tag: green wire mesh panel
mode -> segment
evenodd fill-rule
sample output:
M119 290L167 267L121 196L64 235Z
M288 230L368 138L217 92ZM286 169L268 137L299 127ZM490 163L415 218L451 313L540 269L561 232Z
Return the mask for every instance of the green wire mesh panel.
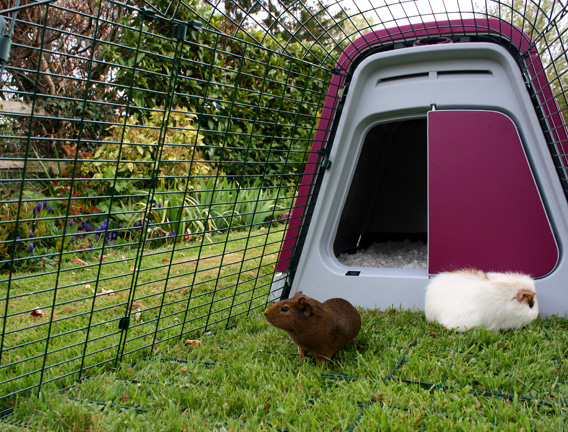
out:
M114 365L126 355L154 348L158 343L215 327L231 326L233 320L265 305L276 257L303 168L330 73L321 63L288 53L276 42L263 43L243 31L228 37L218 26L230 25L209 6L194 11L181 3L154 5L63 1L17 9L10 60L3 71L2 154L2 218L0 222L1 318L2 326L0 380L4 405L18 392L39 388L46 383L80 378L97 366Z
M134 358L153 353L163 342L191 338L204 332L228 327L252 313L261 313L267 301L276 265L297 194L309 199L315 190L310 182L308 192L298 191L307 162L319 169L320 160L309 157L335 64L343 49L357 38L370 31L416 23L471 17L498 17L519 26L539 46L547 75L562 111L566 114L568 9L563 1L517 2L482 2L407 1L378 3L273 1L254 2L58 0L36 1L0 0L0 59L2 86L0 101L0 409L9 409L21 394L37 393L46 383L61 386Z

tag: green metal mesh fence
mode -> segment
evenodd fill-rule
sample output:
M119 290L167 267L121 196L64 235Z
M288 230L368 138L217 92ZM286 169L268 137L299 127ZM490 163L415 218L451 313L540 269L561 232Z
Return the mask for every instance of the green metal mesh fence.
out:
M3 73L2 218L0 223L1 313L1 365L2 399L6 404L16 393L39 388L46 383L79 378L93 368L115 364L141 350L151 350L158 343L212 327L229 326L235 319L265 305L276 258L330 74L323 65L285 53L277 43L262 43L243 30L228 36L217 27L221 20L209 6L200 12L182 3L157 5L61 1L17 9L10 60Z
M0 0L2 90L0 105L0 408L10 407L18 395L37 391L50 382L63 387L87 375L151 353L158 344L217 328L224 328L265 307L288 222L300 227L305 220L290 221L296 196L311 197L315 188L299 189L306 164L320 165L319 159L308 159L335 65L343 49L358 37L370 31L416 23L473 17L498 17L523 29L537 46L561 111L566 116L568 89L567 44L568 6L560 0L525 2L462 2L398 1L374 5L361 2L243 2L63 0L43 1Z

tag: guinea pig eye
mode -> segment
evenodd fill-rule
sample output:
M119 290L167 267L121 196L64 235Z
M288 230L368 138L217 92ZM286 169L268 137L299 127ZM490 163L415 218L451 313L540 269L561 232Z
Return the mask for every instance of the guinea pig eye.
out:
M532 309L534 305L534 300L530 299L528 302L529 307Z
M281 312L288 312L289 310L290 309L286 306L285 306L281 308Z

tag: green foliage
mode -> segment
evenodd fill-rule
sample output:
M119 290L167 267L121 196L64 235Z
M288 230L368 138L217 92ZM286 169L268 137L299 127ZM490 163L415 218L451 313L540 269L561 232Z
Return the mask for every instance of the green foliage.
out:
M36 202L23 201L18 209L18 205L14 203L4 203L0 209L0 220L11 221L0 225L0 268L10 268L10 261L13 254L14 258L12 270L32 269L54 269L60 260L69 261L74 257L84 257L90 254L91 250L104 244L119 244L124 243L124 236L120 236L114 231L119 226L100 216L93 219L84 218L82 220L71 217L66 220L65 213L69 204L75 213L79 210L73 206L74 201L67 202L45 201ZM81 204L82 211L99 212L98 208L85 209ZM97 220L102 220L101 226L97 226Z
M138 108L164 106L171 96L171 104L185 107L189 112L197 114L196 125L203 137L204 157L219 164L222 171L232 175L265 175L296 174L302 170L306 150L310 148L317 119L331 75L328 69L332 64L320 67L317 59L326 57L324 49L316 45L312 47L309 56L301 42L286 44L286 52L282 53L284 41L277 38L266 39L262 46L256 41L263 40L262 30L238 30L233 37L227 37L209 29L223 27L223 16L211 15L211 19L203 32L190 31L180 51L176 54L176 40L171 37L174 24L159 20L142 23L140 18L125 18L125 23L132 27L119 32L117 44L107 48L105 58L108 63L124 66L116 70L115 83L128 88L122 96L124 104L129 100L135 104L134 110L141 116L147 117L148 113ZM187 20L188 11L180 7L176 19ZM137 53L134 49L141 36L144 53ZM179 69L172 70L179 58ZM140 35L136 28L140 28L145 32ZM194 2L189 2L197 9Z
M168 189L165 178L161 177L159 185L151 199L136 200L135 196L148 197L149 190L139 190L136 195L113 200L96 195L101 185L90 179L76 180L71 191L71 183L53 182L48 185L48 201L42 194L26 190L24 194L28 201L22 201L19 211L16 202L3 203L0 209L0 219L7 222L0 224L0 268L8 268L13 252L15 258L13 270L55 268L59 260L68 261L75 257L83 259L100 252L102 246L111 247L136 245L144 239L146 248L156 248L174 241L185 242L208 240L217 232L222 232L257 228L265 224L286 223L289 215L283 211L289 208L295 191L276 187L263 188L260 179L249 185L241 187L238 183L230 183L226 177L212 177L200 178L195 190L177 191Z
M522 0L502 0L487 5L489 12L498 16L504 15L511 20L513 24L524 31L534 41L552 90L566 123L568 123L568 75L566 71L568 67L568 54L564 43L568 29L568 20L556 20L552 18L565 14L563 2L556 2L552 0L532 0L528 1ZM555 25L549 25L550 21ZM540 101L544 103L549 101Z
M260 179L257 179L254 183L249 186L239 190L239 196L235 204L236 211L240 217L241 224L247 226L257 227L265 222L281 209L277 206L276 201L273 196L275 189L262 189Z
M197 190L191 193L169 192L163 187L159 190L152 202L138 202L133 205L133 212L123 212L122 218L127 227L137 228L147 227L147 238L165 241L177 235L185 241L197 240L201 241L204 237L210 241L212 234L229 230L256 229L266 223L286 223L288 214L277 214L285 208L277 203L278 188L262 189L260 179L247 187L241 187L235 183L230 183L225 177L200 179ZM160 244L153 241L154 245Z
M38 99L37 103L39 111L45 114L45 118L34 120L38 123L33 129L37 131L42 130L45 135L58 139L53 141L51 149L46 148L38 153L57 157L58 153L63 155L64 143L79 141L78 149L82 152L91 151L104 138L107 126L116 118L112 108L101 100L101 96L96 95L92 91L79 88L70 90L66 98L59 98L49 97Z
M286 208L277 203L276 195L278 194L278 188L271 188L263 189L261 180L257 179L249 185L242 187L235 183L231 184L225 179L210 178L206 181L201 179L199 190L199 201L202 213L206 213L208 223L213 225L216 229L221 230L228 228L232 229L247 228L257 228L265 223L280 222L285 222L289 216L278 214Z
M187 182L196 181L190 178L209 174L214 168L206 162L200 162L204 137L194 128L193 122L196 116L178 107L165 111L161 109L151 111L148 118L137 119L138 116L132 116L124 126L111 126L104 144L95 149L92 160L81 163L81 172L105 185L110 190L120 194L131 192L136 189L149 188L152 178L161 177L168 181L168 188L186 189Z
M169 194L160 195L158 202L138 202L134 204L132 214L123 216L127 221L127 225L141 232L142 228L146 230L147 245L155 247L167 242L177 235L185 241L194 240L200 241L204 236L210 240L212 232L216 231L217 227L210 215L210 209L200 205L195 198L178 192Z

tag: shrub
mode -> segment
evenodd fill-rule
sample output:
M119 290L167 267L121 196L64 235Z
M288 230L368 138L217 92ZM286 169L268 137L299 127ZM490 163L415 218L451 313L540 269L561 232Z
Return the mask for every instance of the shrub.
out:
M150 189L152 179L158 177L166 180L166 188L182 190L187 187L191 188L195 178L210 174L214 169L212 165L202 161L202 137L193 126L195 115L182 108L177 107L168 111L161 108L151 112L149 118L139 120L134 114L124 126L111 126L106 141L93 152L93 160L81 163L81 172L120 194L137 189Z

